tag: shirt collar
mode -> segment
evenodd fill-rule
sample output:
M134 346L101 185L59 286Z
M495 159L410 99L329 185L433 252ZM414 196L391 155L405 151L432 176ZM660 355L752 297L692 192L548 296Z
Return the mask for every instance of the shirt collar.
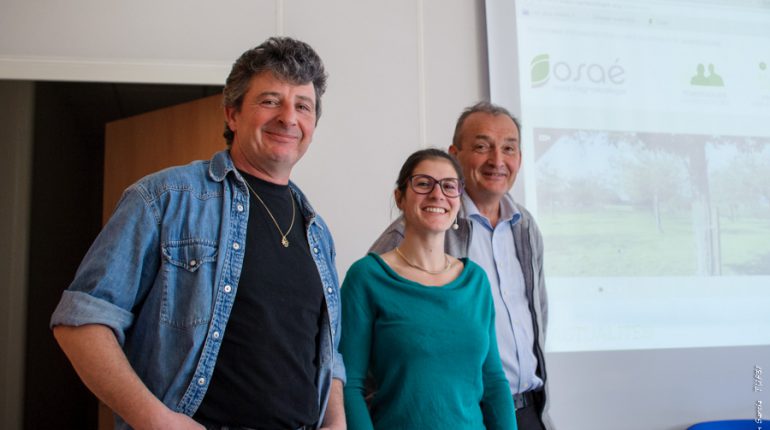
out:
M210 161L209 166L209 175L214 181L219 182L223 181L228 173L235 170L234 165L228 150L216 152Z
M513 203L513 199L509 194L505 194L500 202L500 222L510 222L511 226L519 222L522 216L520 212ZM483 220L488 223L488 219L483 215L480 212L475 204L466 192L461 195L463 207L467 217L478 221Z
M218 182L223 181L228 173L233 172L237 183L244 193L248 194L243 177L239 174L233 162L228 149L215 153L210 162L209 173L212 179ZM297 198L300 210L308 224L315 220L316 212L300 189L290 180L288 184L292 192Z

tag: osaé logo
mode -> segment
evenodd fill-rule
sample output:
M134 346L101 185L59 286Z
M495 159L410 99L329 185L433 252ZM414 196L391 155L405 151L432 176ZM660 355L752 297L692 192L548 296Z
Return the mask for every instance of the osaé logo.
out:
M548 54L540 54L542 55L535 56L531 62L531 80L533 88L544 86L549 80L550 69L549 56Z
M541 54L534 57L530 63L531 79L531 84L533 88L543 87L548 83L551 76L557 81L578 83L583 82L598 85L622 85L625 81L625 70L619 63L619 59L616 59L614 63L604 66L598 63L585 63L571 64L565 61L559 61L554 63L552 68L549 54Z

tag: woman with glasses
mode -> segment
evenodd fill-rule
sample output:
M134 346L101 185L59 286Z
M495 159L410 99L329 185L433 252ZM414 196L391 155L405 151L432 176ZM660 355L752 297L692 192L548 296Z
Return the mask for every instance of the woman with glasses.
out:
M426 149L413 153L402 166L394 193L396 204L402 212L405 225L403 241L397 248L381 255L371 253L354 263L347 273L342 289L342 334L340 349L346 366L345 405L348 426L351 430L376 429L516 429L513 403L498 353L494 328L494 310L489 285L484 270L468 259L457 259L444 253L444 235L456 219L463 187L461 170L455 159L442 150ZM374 393L366 399L367 388L373 386Z

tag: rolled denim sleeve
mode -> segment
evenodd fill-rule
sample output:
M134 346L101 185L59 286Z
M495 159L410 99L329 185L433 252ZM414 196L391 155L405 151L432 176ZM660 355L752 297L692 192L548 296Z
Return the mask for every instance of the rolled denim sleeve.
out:
M133 322L133 314L105 300L92 296L85 292L65 290L58 305L51 318L50 324L51 328L58 325L77 326L89 324L100 324L110 327L116 335L121 346L125 340L123 335Z
M141 186L135 185L126 190L112 216L94 242L81 263L71 284L64 293L50 320L50 327L61 325L77 326L89 324L104 324L112 329L121 345L125 340L125 332L134 322L133 310L136 304L140 303L154 282L159 265L158 224L157 210L152 207L148 193Z

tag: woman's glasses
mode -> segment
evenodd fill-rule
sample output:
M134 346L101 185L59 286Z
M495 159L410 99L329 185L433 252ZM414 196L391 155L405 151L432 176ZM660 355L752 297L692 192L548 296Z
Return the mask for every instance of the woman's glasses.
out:
M438 183L442 192L447 197L454 198L459 196L462 194L463 186L462 182L457 178L450 178L436 179L428 175L420 174L408 177L410 186L415 193L424 195L431 193Z

